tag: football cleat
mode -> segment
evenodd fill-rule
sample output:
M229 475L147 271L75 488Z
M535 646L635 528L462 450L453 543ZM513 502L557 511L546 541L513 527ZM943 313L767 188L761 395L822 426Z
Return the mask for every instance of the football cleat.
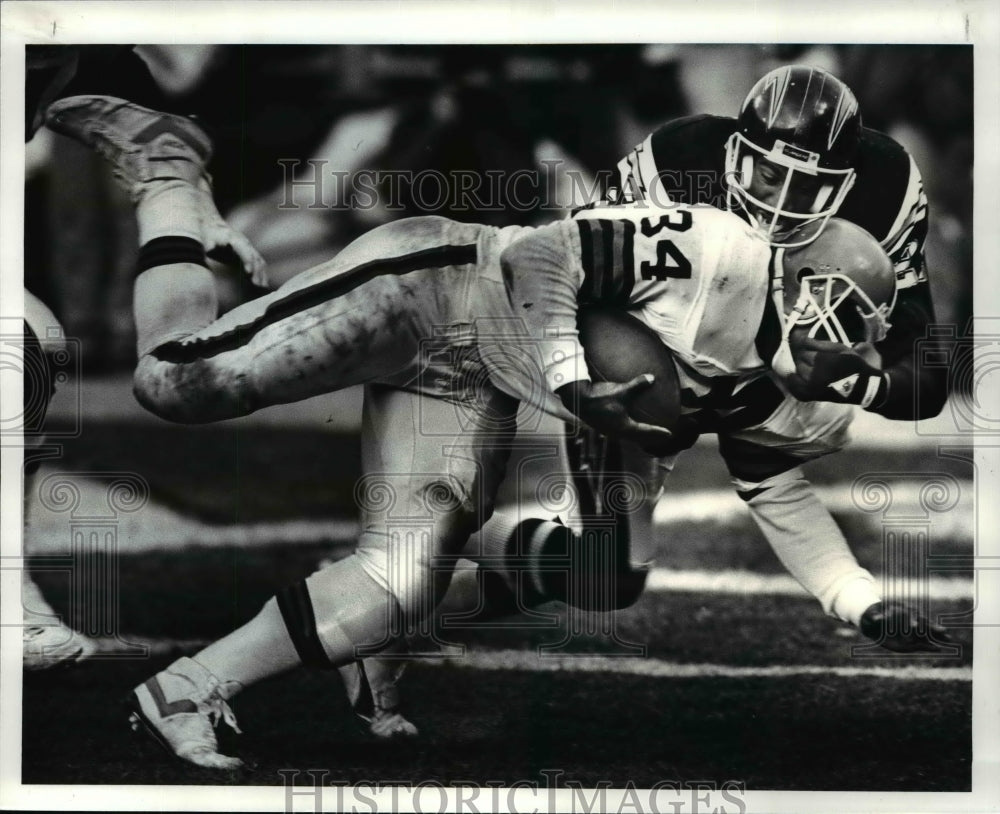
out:
M403 716L399 708L400 704L398 683L407 663L401 659L367 658L342 666L339 670L355 713L374 737L384 740L416 737L419 733L417 727Z
M129 720L134 732L142 728L169 752L181 759L205 768L231 770L242 768L245 764L240 758L219 754L215 730L221 719L236 732L240 733L235 716L227 702L226 686L193 659L183 657L133 690L129 699L132 710Z
M196 187L212 155L211 141L198 124L186 117L154 111L115 97L83 95L69 97L54 102L46 111L46 125L52 130L85 144L97 152L111 164L113 174L131 196L137 204L158 181L182 180Z
M94 640L57 621L47 622L43 624L29 624L23 628L23 669L31 671L37 671L49 669L59 666L66 666L82 661L95 653L98 648Z

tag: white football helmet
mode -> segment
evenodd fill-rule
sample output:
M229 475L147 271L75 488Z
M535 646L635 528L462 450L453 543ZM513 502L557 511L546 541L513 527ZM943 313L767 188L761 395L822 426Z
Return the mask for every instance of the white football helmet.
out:
M782 344L772 366L781 376L790 373L784 366L792 364L787 344L790 333L797 328L807 328L808 336L849 346L864 342L874 344L883 340L891 326L888 319L895 303L896 293L895 272L890 259L874 237L857 225L839 218L831 218L818 236L806 244L792 249L778 248L774 250L772 274L772 295L783 320Z

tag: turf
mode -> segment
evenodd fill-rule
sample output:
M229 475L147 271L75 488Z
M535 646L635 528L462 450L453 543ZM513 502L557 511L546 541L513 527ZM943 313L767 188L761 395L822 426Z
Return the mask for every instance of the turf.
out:
M255 772L214 773L171 760L151 741L133 739L119 702L128 689L165 664L163 659L137 663L91 663L63 676L31 676L25 683L23 778L24 783L215 784L281 785L280 769L328 768L330 781L465 782L544 782L543 770L562 771L561 780L590 788L605 783L646 787L668 779L741 780L749 789L967 791L970 781L971 695L967 684L931 682L888 683L875 679L656 679L594 675L508 672L482 675L454 668L413 665L406 680L410 694L423 702L412 716L424 735L405 747L375 742L357 727L333 675L299 673L256 686L241 695L235 708L245 735L239 738L238 754L256 763ZM72 727L66 727L66 707L72 708Z
M263 429L238 426L190 427L160 423L106 422L88 425L80 436L59 441L63 447L60 466L73 471L137 472L149 482L151 491L161 502L188 515L218 524L291 519L355 516L354 485L360 473L360 443L357 435L319 429ZM851 447L805 466L810 479L819 484L841 483L868 472L942 472L970 480L973 475L971 464L923 450L900 449L889 456L873 456L869 450ZM726 488L729 475L711 440L683 454L668 484L672 494L688 490ZM517 499L507 481L500 499ZM507 472L517 471L519 456L515 452Z
M120 703L130 689L187 649L150 658L100 659L54 674L24 676L22 775L25 783L69 784L282 785L280 770L326 768L329 782L545 782L545 772L561 772L561 783L649 786L660 781L735 780L752 789L962 791L970 789L972 682L891 679L825 674L793 677L657 678L611 673L466 670L459 661L412 663L403 685L409 716L421 727L421 739L402 746L376 742L355 723L336 674L297 672L252 687L235 700L243 736L233 748L256 763L255 772L213 773L171 759L150 741L132 738ZM157 501L215 524L354 517L353 483L360 466L356 437L335 432L99 423L65 444L60 466L71 471L131 471L146 478ZM672 662L737 666L956 667L972 664L971 628L952 629L961 649L957 658L871 656L851 649L866 642L851 629L824 616L812 599L776 596L708 595L648 592L633 607L614 615L614 635L575 635L558 652L613 655L632 644L642 645L648 657ZM276 589L311 572L323 557L343 555L349 548L333 531L327 538L249 548L199 546L119 555L116 624L125 637L165 637L170 640L211 640L249 619ZM656 544L657 566L673 568L743 568L768 574L783 570L749 520L736 522L679 523ZM970 466L929 453L902 451L873 461L865 451L849 451L809 466L817 483L843 484L865 471L945 471L969 480ZM534 653L565 639L569 617L561 612L548 627L465 629L438 627L436 637L478 652L507 648ZM727 476L712 448L698 446L671 480L680 500L687 489L721 487ZM882 538L864 517L837 516L863 564L879 569ZM44 572L37 579L67 621L86 622L64 572ZM934 538L935 553L969 555L968 539ZM935 603L934 613L960 614L971 610L971 600Z

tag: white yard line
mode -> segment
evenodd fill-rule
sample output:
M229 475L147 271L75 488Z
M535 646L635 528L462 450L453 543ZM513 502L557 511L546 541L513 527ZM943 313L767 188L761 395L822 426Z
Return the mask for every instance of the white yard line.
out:
M89 520L105 517L116 530L121 553L174 550L188 546L222 547L231 546L250 547L284 544L351 541L357 535L358 525L354 520L320 519L288 520L242 524L212 524L184 515L152 499L135 511L108 516L107 485L85 477L74 480L79 502L74 513ZM704 524L707 534L717 534L720 526L752 524L746 504L730 488L666 493L654 512L654 525L667 535L672 527L684 524ZM28 540L31 553L44 554L65 551L72 537L70 512L46 509L39 499L30 503ZM973 543L975 529L974 493L972 481L959 480L958 503L948 511L928 515L931 538ZM817 493L832 512L868 519L873 534L878 534L881 526L880 514L866 514L852 501L849 485L817 487ZM920 507L922 484L897 481L892 486L892 510L900 516L928 516ZM522 504L521 517L552 515L543 508ZM43 466L37 479L40 484L53 470Z
M917 523L925 518L930 524L932 534L940 538L958 536L971 541L974 533L974 508L975 488L972 480L956 479L957 491L953 496L957 502L945 511L937 513L928 504L926 481L893 480L892 475L886 475L885 480L889 488L877 498L886 501L886 505L866 505L861 494L854 497L850 483L814 487L815 493L832 513L870 518L876 524L880 522L881 512L889 508L887 495L891 493L891 510L893 518L913 517ZM654 522L659 526L675 523L706 522L724 524L749 516L749 509L733 489L707 489L664 494L654 511ZM931 481L932 475L928 473L927 480Z
M805 597L809 596L803 587L788 574L763 574L742 570L675 570L663 568L653 568L647 579L645 592L663 593L692 592L705 594L798 596ZM922 583L894 581L891 587L898 593L913 599L922 598L933 600L968 600L974 597L974 582L970 579L936 577L932 576Z
M911 664L894 668L881 666L791 665L745 666L708 663L682 663L652 658L607 656L603 655L572 655L542 654L529 650L475 648L458 655L414 659L419 664L485 671L567 672L602 673L666 679L703 678L783 678L801 676L832 676L840 678L862 677L901 680L972 681L972 667L930 667ZM106 639L100 642L101 648L96 659L115 659L131 655L135 658L193 653L207 645L206 641L124 636L125 642ZM133 651L136 645L147 648L143 654Z
M865 677L913 680L972 681L972 667L952 667L938 668L910 665L897 668L881 667L851 667L816 665L741 666L705 663L679 663L659 659L589 655L575 656L543 655L525 650L500 650L471 650L458 657L430 660L432 664L447 664L458 668L497 671L510 670L543 672L547 671L601 673L609 673L660 678L701 678L705 677L740 678L777 678L814 675L833 676L846 678Z

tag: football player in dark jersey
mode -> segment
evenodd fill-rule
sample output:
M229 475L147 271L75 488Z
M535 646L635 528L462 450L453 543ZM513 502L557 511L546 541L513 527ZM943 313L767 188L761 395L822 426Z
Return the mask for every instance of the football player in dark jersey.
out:
M721 379L706 394L682 387L683 413L661 469L672 468L671 456L693 445L701 433L715 433L737 492L778 557L802 580L804 572L794 563L801 550L848 552L847 541L815 493L785 441L753 436L752 425L795 421L797 400L854 404L889 418L905 420L937 415L946 399L945 377L938 370L915 373L914 342L926 338L934 316L924 259L928 211L918 169L909 154L887 135L863 127L857 101L848 87L826 71L802 66L785 66L762 76L748 95L737 118L697 115L667 122L621 160L602 199L660 208L677 204L702 205L735 211L760 231L772 245L775 257L815 240L834 214L861 226L878 240L894 266L897 290L886 335L874 343L845 344L804 335L788 337L792 354L773 359L776 372L785 364L787 395L764 376L748 387L727 391ZM936 651L949 640L943 630L888 596L883 601L860 579L848 613L822 598L826 587L815 590L827 611L857 625L869 637L895 651ZM615 442L587 430L570 432L567 448L570 474L578 492L582 519L608 514L603 493L617 471L645 471L649 467ZM530 597L512 595L518 574L527 570L531 583L544 586L544 575L533 573L526 558L514 557L505 567L478 569L486 598L479 603L484 616L522 609L562 596L542 589ZM498 557L527 545L535 552L565 545L568 529L557 521L530 519L495 523L503 531L486 547ZM609 585L621 608L637 600L645 581L634 567L651 527L634 514L618 523L622 562L629 563ZM778 348L778 323L764 319L758 339L760 347ZM821 568L804 583L823 585Z
M864 127L855 95L842 81L822 69L796 65L780 67L763 76L748 93L736 118L702 115L683 117L662 125L617 164L617 197L665 205L672 201L715 206L737 212L766 236L779 259L785 250L815 239L833 215L861 226L878 240L893 264L897 289L887 332L881 340L848 345L803 334L789 337L791 358L773 360L776 373L786 366L784 384L798 400L854 404L893 420L932 418L942 410L947 396L947 380L943 369L917 369L916 342L931 343L934 314L924 252L929 210L918 167L907 151L886 134ZM781 398L765 389L757 393L752 407L699 400L686 392L686 410L674 435L677 452L692 445L702 432L714 433L739 495L747 502L755 521L779 556L800 540L819 534L844 539L797 466L781 451L739 437L740 413L780 408ZM920 633L934 627L905 607L886 600L868 608L858 622L864 632L892 650L935 650L934 637L947 641L940 629L927 636ZM576 465L574 481L585 494L590 488Z
M833 213L869 231L887 252L896 270L897 295L888 336L875 347L883 361L879 370L841 344L805 338L799 348L795 395L802 400L832 400L856 404L891 419L910 420L932 417L942 410L947 394L944 369L916 369L915 342L934 340L927 335L934 316L924 250L928 221L928 207L919 170L907 151L886 134L863 126L857 101L847 85L823 70L802 66L783 66L763 76L747 96L737 118L698 114L670 121L656 130L620 161L615 174L615 196L663 204L672 201L732 209L760 228L776 248L816 236ZM828 385L856 375L850 387L832 388ZM794 230L809 223L814 228Z
M796 458L772 439L752 437L752 425L795 420L796 400L848 403L899 421L938 415L947 396L943 370L915 370L915 342L933 342L926 329L935 320L924 256L928 208L919 171L911 156L889 136L862 126L858 103L848 86L827 72L804 66L785 66L764 75L747 95L737 118L695 114L662 125L620 161L601 200L664 207L677 202L733 210L760 230L778 253L814 241L834 214L861 226L877 239L894 265L897 289L887 334L873 345L864 341L853 346L803 335L789 337L793 354L784 358L788 396L766 376L735 392L719 379L707 394L682 389L683 412L668 453L678 453L694 444L701 433L715 433L736 489L779 559L819 598L826 612L857 625L864 634L891 650L938 652L949 639L943 629L891 597L881 598L867 579L857 579L848 592L834 579L836 558L851 561L846 539L812 489ZM439 613L478 611L483 620L566 598L529 564L539 552L568 550L583 543L562 522L538 518L519 521L502 512L484 532L482 545L492 565L461 571ZM585 429L568 432L568 469L577 491L582 521L608 514L606 494L615 485L615 471L650 472L651 464L617 442ZM649 551L650 519L639 512L617 521L620 562L602 589L615 597L611 607L628 607L642 594L646 573L638 565ZM765 320L758 338L762 347L778 347L777 321ZM824 551L807 570L801 567L802 551ZM387 672L375 658L360 666L374 676ZM829 592L853 595L838 604ZM674 464L669 454L659 468L668 471ZM523 585L537 586L526 596Z

